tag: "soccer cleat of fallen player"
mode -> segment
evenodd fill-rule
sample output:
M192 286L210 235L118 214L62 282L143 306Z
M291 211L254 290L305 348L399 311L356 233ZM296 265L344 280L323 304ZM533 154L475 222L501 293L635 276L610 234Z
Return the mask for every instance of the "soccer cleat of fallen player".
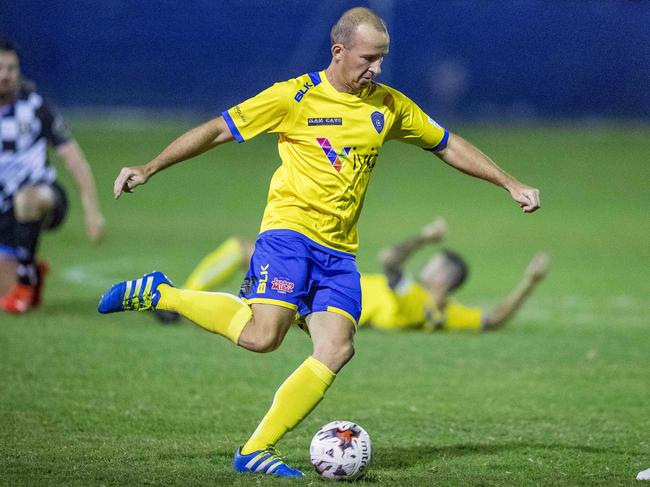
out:
M179 323L181 319L181 315L178 313L173 311L159 310L152 310L153 315L158 322L164 325L170 325L174 324Z
M235 471L242 473L255 473L285 477L304 477L304 473L299 470L289 467L281 458L279 454L275 449L259 450L253 452L249 454L242 454L240 447L236 453L233 460L233 467Z
M101 297L98 307L98 311L104 314L129 310L136 311L143 311L155 308L160 298L160 293L158 289L160 285L168 285L172 287L174 286L163 273L156 271L134 280L123 281L114 285Z

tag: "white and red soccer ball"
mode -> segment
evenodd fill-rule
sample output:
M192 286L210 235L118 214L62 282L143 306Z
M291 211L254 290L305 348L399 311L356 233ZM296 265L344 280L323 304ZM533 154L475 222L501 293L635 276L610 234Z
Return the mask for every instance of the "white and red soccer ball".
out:
M339 420L331 422L321 428L313 438L310 447L310 456L312 464L321 477L331 480L354 480L363 476L366 472L371 459L371 441L367 432L360 426L352 422Z

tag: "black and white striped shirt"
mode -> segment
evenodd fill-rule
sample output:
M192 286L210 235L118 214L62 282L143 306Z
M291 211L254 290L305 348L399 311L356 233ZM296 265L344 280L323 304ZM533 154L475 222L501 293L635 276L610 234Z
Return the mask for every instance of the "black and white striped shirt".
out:
M0 213L8 211L12 206L12 199L15 192L25 185L50 184L56 180L56 169L49 164L47 156L47 144L56 147L70 140L71 136L62 119L51 105L44 101L43 97L35 91L23 88L13 104L0 106Z

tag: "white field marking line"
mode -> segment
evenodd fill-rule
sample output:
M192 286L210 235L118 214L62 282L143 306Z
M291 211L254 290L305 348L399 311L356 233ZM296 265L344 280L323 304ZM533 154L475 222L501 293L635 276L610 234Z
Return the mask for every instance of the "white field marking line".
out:
M94 261L91 263L72 266L63 269L63 279L67 282L76 285L81 285L86 288L101 289L105 289L109 284L122 280L129 276L119 276L120 269L128 269L134 267L134 259L128 258L100 261ZM106 272L107 269L111 269L111 272Z

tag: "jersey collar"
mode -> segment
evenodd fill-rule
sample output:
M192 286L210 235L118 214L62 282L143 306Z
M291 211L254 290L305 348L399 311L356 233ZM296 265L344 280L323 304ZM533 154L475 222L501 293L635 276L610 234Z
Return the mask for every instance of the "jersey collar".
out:
M374 88L374 82L370 84L367 88L364 88L361 92L354 94L347 93L338 91L330 82L326 75L325 70L319 72L324 87L326 91L334 97L342 100L349 101L357 101L362 100L368 96Z

